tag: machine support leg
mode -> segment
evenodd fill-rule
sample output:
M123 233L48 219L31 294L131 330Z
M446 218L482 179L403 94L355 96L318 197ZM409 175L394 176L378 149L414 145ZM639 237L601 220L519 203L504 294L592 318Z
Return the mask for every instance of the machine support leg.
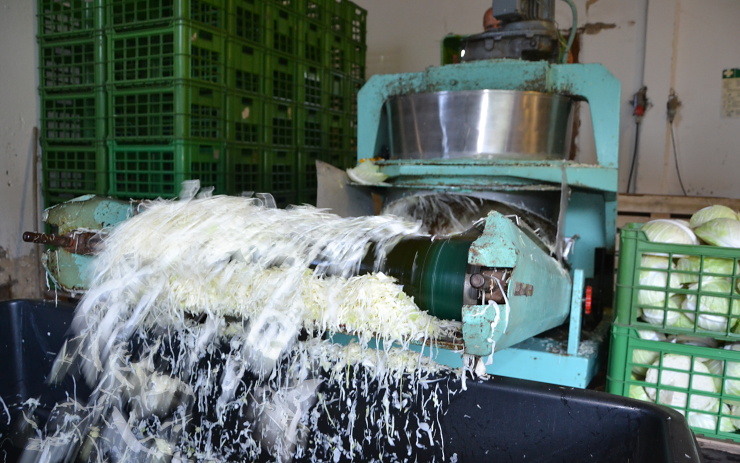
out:
M580 333L582 322L582 298L584 287L584 273L582 269L575 269L573 277L573 285L571 305L567 354L573 356L577 355L580 343Z

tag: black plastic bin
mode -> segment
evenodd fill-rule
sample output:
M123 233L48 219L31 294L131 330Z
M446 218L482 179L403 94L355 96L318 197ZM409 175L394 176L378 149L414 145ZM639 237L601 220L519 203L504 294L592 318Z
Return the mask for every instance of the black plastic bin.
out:
M695 439L683 416L672 409L601 392L571 388L501 377L485 381L467 381L467 390L454 395L442 420L445 455L458 462L588 462L698 462L702 460ZM56 403L65 399L68 393L87 394L79 382L69 381L53 388L45 384L57 351L61 348L73 316L73 306L26 300L0 301L0 345L3 349L0 359L0 394L10 413L9 418L4 407L0 407L0 461L16 461L23 445L23 436L18 434L15 425L21 420L19 404L29 398L38 398L41 404L37 409L37 420Z

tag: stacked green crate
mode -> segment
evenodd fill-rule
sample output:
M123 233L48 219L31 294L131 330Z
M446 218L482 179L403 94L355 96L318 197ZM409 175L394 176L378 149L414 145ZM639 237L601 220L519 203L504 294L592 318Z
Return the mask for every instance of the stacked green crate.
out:
M88 192L128 198L175 197L182 179L199 178L204 186L213 186L216 193L238 194L247 190L273 193L279 205L297 202L316 202L316 160L321 159L346 168L355 162L356 135L356 101L351 101L364 78L365 11L346 0L72 0L38 0L42 113L42 138L49 155L45 168L47 197L61 200Z
M740 250L702 245L683 245L650 242L637 224L630 224L621 231L616 298L616 318L612 331L608 372L608 392L655 402L674 408L688 417L689 424L698 434L740 442L740 314Z
M226 128L227 80L227 28L228 10L225 0L151 1L138 0L111 0L106 3L108 113L109 129L108 141L110 173L109 192L112 196L142 198L177 196L182 180L199 179L204 187L213 187L215 193L227 193Z
M85 194L103 194L107 193L105 133L104 47L102 29L102 7L97 1L81 0L38 0L38 29L40 96L40 137L42 158L43 194L47 205L51 205Z
M228 10L228 17L227 99L226 121L227 127L227 187L230 194L267 191L268 178L266 173L267 151L265 114L266 110L266 88L265 67L267 44L265 3L257 0L231 0Z

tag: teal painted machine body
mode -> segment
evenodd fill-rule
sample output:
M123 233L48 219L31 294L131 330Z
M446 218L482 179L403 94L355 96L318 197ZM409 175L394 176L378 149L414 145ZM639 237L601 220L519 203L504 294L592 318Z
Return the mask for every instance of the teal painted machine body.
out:
M49 208L45 210L43 219L46 224L55 228L56 233L60 235L72 234L82 231L99 231L109 229L117 224L126 220L134 214L134 207L132 203L105 197L92 195L85 195ZM85 291L89 286L94 274L94 255L71 252L61 247L46 250L43 256L43 263L49 277L56 286L71 292Z
M484 357L491 355L493 346L499 349L514 345L546 330L560 325L566 320L570 310L571 284L570 274L555 260L547 254L509 219L493 211L486 219L483 233L470 247L468 258L469 265L500 269L512 269L506 283L507 294L504 303L489 302L482 305L464 305L462 309L463 334L466 354Z
M569 273L540 249L510 239L510 232L497 227L494 235L484 236L471 249L470 264L480 261L491 267L513 265L516 276L536 288L531 296L510 296L508 311L494 305L463 307L463 335L467 353L479 356L490 355L492 341L496 341L497 352L486 370L491 373L585 388L597 370L599 345L580 339L583 281L594 275L594 255L597 247L613 251L616 234L620 84L601 64L554 64L513 60L489 60L434 67L418 73L372 76L358 94L358 160L380 158L390 145L388 121L383 106L390 97L417 93L491 89L541 92L568 96L588 103L593 127L597 161L593 164L567 160L484 159L480 158L383 160L375 162L387 177L385 188L398 189L411 196L420 190L446 193L509 192L558 193L567 197L565 210L559 211L562 236L575 238L574 250L568 260ZM567 346L533 337L551 326L543 321L566 320L570 319ZM460 352L434 348L433 353L440 362L453 366L462 365ZM532 265L523 256L536 254L555 263L554 267L536 263Z

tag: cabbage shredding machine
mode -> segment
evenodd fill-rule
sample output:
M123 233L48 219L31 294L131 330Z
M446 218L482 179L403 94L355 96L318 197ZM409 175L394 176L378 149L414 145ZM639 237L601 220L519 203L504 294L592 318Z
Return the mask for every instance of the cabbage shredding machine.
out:
M505 22L500 30L488 31L464 41L474 59L406 74L372 76L358 94L358 162L371 162L388 178L380 185L345 184L341 191L379 194L384 204L448 195L472 198L485 214L466 231L449 235L411 238L400 241L388 255L383 270L396 277L421 308L441 318L461 321L461 336L428 348L437 361L452 366L461 366L465 355L484 361L487 373L586 388L597 370L601 348L599 336L587 337L583 317L609 303L611 264L615 244L620 85L601 64L555 64L556 47L552 39L552 8L532 13L515 6L522 2L496 1L493 12ZM130 202L87 195L47 209L43 220L57 230L55 235L26 232L23 240L56 246L45 257L46 270L58 286L71 291L84 291L89 281L97 233L129 218L133 210ZM570 144L574 113L580 101L589 105L597 161L583 162L571 158Z
M607 319L598 324L602 310L610 305L617 209L620 82L601 64L559 64L564 61L554 20L554 1L493 1L493 15L501 20L501 27L461 38L460 62L429 68L423 72L372 76L358 94L358 163L372 161L388 179L372 188L350 181L340 189L318 197L352 215L352 209L341 197L343 191L357 202L362 188L371 189L385 205L438 195L463 195L484 202L485 219L478 229L455 236L437 237L423 244L401 242L391 254L386 270L398 277L420 306L442 318L462 320L463 352L483 359L496 352L485 367L488 373L585 388L596 373ZM582 103L589 106L596 160L582 162L570 154L574 112ZM463 363L458 347L431 349L438 361L455 367Z

